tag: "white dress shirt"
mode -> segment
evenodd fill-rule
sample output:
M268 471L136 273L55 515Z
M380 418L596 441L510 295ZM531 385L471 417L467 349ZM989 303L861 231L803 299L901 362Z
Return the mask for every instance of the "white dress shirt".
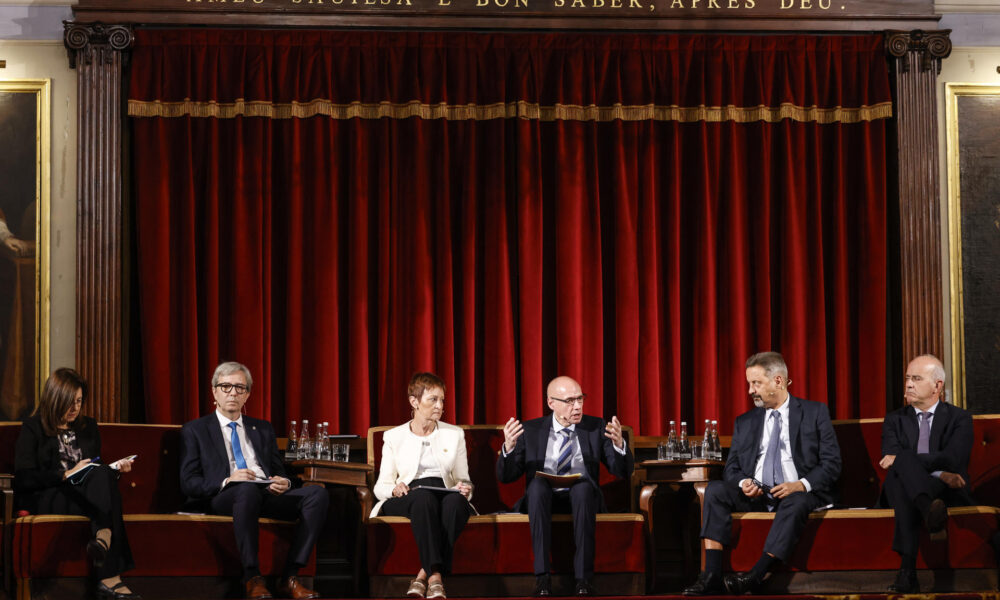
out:
M252 445L247 438L241 415L235 422L237 425L237 435L239 439L241 451L248 467L259 478L267 478L257 459ZM232 430L228 425L234 421L216 409L216 415L219 421L223 436L224 442L229 460L230 472L230 477L237 469L236 463L231 442L231 436ZM228 476L222 484L223 488L229 480Z
M758 450L758 455L754 473L754 478L758 481L762 481L765 455L770 441L773 428L772 414L777 413L781 421L779 448L779 453L783 476L785 482L801 481L807 492L811 491L811 485L806 478L799 478L790 447L789 416L790 396L786 394L786 399L778 409L766 409L764 421L763 432Z

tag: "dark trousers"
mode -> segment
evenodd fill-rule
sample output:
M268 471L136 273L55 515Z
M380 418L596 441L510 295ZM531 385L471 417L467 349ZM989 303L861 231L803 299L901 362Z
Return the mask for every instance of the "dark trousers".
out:
M118 473L104 464L91 469L81 483L74 485L66 481L55 487L47 489L40 495L37 510L39 514L81 515L89 518L92 532L107 528L111 530L110 545L107 558L101 568L97 569L96 574L99 580L109 578L134 568L133 560L122 516L121 498L118 488Z
M230 484L211 500L212 513L232 516L235 536L244 569L244 580L260 574L258 553L259 541L259 530L258 521L260 517L297 521L293 543L289 551L284 575L290 574L306 564L325 522L329 501L328 494L323 486L313 486L291 489L278 496L266 490L267 486L248 482Z
M411 490L404 496L385 500L378 514L388 516L400 516L409 518L414 537L417 544L421 565L428 576L435 572L446 574L451 573L454 544L473 512L471 505L461 493L435 491L412 488L418 485L445 487L441 478L425 478L410 482Z
M745 497L738 484L724 481L711 481L705 491L701 537L719 542L725 546L730 544L733 512L765 512L769 509L764 496L752 499ZM763 551L784 562L790 556L796 545L811 511L823 504L822 500L809 491L790 495L776 502L775 516L764 545Z
M594 569L596 517L599 505L598 490L587 480L581 481L565 491L554 491L549 481L540 477L534 477L527 485L525 498L527 506L534 556L534 571L536 575L547 574L551 569L551 522L553 513L572 513L575 548L574 559L574 574L577 579L592 579Z
M928 499L943 498L946 503L952 504L947 497L949 489L940 479L929 474L913 451L905 451L896 455L893 464L888 471L883 487L887 501L894 510L894 528L893 550L902 555L915 556L918 548L919 531L922 526L922 516L913 501L920 495L926 495Z

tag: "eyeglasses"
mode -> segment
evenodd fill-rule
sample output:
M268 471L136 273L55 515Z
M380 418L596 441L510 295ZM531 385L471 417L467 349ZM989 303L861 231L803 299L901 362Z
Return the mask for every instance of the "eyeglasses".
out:
M578 404L582 406L586 398L586 394L582 394L574 397L564 398L550 397L550 399L569 405L574 405Z
M237 395L241 396L247 394L250 388L248 386L240 384L220 383L214 387L223 393L228 394L234 390L235 390Z

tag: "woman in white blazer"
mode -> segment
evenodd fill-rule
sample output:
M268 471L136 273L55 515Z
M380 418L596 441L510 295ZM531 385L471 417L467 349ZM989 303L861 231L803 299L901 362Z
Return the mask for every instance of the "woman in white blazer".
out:
M400 516L409 517L417 544L422 568L408 586L407 596L415 598L446 598L441 573L450 573L454 544L474 510L470 503L473 487L469 479L464 432L461 428L439 421L444 409L445 387L444 381L432 373L416 373L408 385L408 399L412 408L413 420L387 431L383 437L382 460L374 492L379 501L370 515Z

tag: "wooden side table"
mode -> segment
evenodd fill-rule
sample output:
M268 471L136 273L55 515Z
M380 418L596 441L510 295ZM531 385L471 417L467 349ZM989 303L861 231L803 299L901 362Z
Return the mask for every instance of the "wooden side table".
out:
M657 557L655 544L653 500L661 483L678 485L680 497L679 501L681 506L690 506L695 497L694 484L721 478L724 461L700 459L688 460L642 460L637 466L645 470L645 475L638 478L641 489L639 497L639 511L644 515L647 526L649 577L650 590L657 584ZM693 573L693 565L698 558L694 546L687 517L690 511L685 511L681 517L684 521L681 525L683 550L683 568L685 577Z
M362 577L362 563L365 558L365 524L373 505L372 496L368 483L369 474L373 472L373 467L365 463L348 462L314 459L300 459L288 463L293 471L299 475L305 486L325 485L346 486L353 486L356 497L360 505L361 515L355 535L353 569L355 594L359 594Z

